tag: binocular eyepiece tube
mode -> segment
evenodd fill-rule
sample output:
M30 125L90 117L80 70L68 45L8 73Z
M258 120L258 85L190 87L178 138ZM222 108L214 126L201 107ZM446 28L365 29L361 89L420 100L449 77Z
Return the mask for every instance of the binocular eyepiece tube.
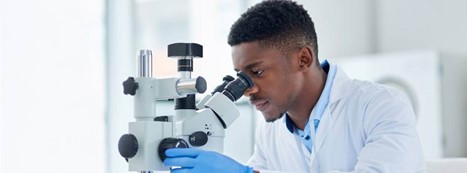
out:
M246 90L254 85L252 81L245 73L241 72L240 72L238 73L237 74L237 78L234 80L227 83L224 88L221 92L223 94L227 97L232 101L234 102L240 98ZM230 79L234 79L231 77L226 77L228 76L224 77L224 83L225 83ZM218 89L217 87L216 90Z

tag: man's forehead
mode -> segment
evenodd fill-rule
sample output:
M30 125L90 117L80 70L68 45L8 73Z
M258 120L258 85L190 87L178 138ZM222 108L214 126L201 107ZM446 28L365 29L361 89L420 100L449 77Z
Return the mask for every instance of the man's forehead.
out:
M232 46L232 56L236 62L238 60L248 59L251 57L257 56L258 52L259 54L261 50L256 42L245 42L247 43L242 43L238 45Z
M274 48L267 48L261 47L259 43L257 42L249 42L245 43L242 43L238 45L232 46L232 59L235 71L240 71L244 69L247 69L255 67L264 63L267 61L271 61L272 56L276 56L273 54L281 52L277 52Z

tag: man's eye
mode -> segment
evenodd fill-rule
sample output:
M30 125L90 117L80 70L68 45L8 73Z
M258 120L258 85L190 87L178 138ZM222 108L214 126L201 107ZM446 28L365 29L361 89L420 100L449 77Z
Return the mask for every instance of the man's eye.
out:
M253 71L253 74L256 76L260 76L264 71L263 70L259 70L257 71Z

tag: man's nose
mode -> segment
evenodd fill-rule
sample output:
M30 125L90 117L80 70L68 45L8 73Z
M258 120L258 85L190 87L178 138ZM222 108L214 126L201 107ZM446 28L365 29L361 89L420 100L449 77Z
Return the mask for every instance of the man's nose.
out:
M259 90L259 89L256 84L251 87L245 90L244 95L245 96L249 97L258 92Z

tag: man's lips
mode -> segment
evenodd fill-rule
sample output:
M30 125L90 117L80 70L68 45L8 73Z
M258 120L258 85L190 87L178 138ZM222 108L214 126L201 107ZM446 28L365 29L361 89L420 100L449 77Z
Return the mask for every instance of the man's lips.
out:
M254 105L255 106L257 110L262 111L264 110L269 102L266 100L252 100L254 101L250 101L252 105Z

